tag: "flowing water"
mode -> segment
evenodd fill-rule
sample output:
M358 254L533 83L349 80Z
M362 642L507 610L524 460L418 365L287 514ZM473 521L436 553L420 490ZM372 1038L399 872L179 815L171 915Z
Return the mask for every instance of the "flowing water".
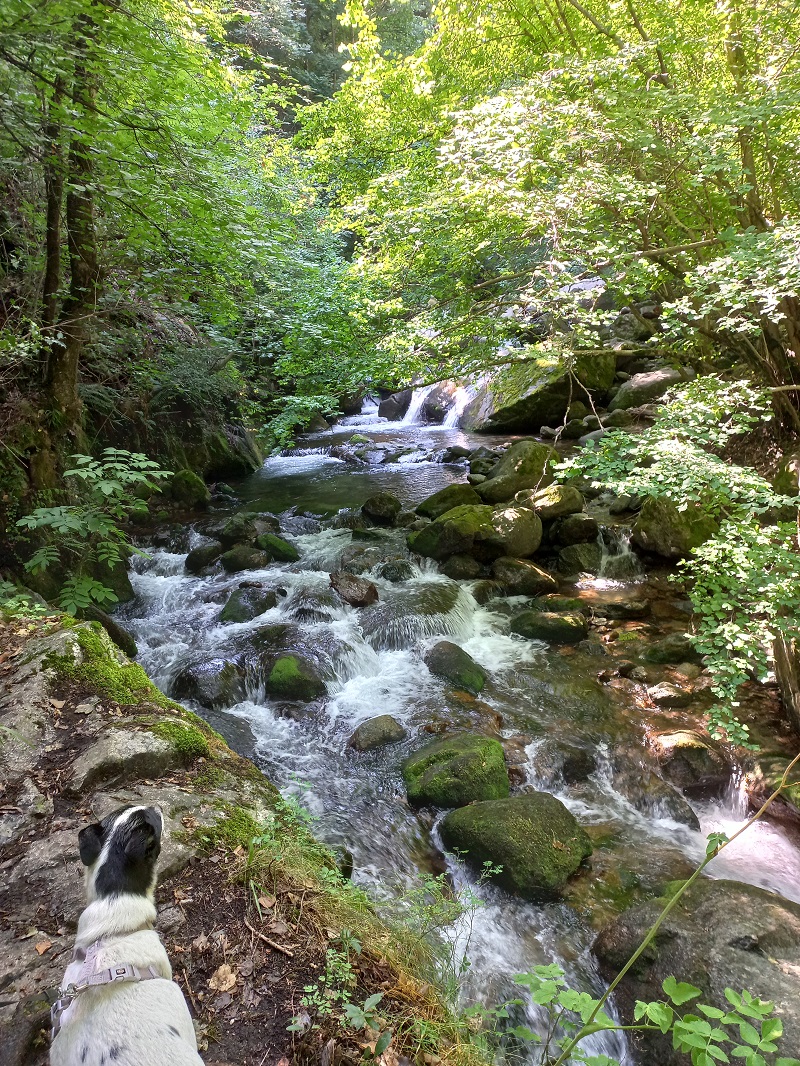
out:
M611 753L622 742L641 742L641 709L629 692L613 690L597 682L598 659L579 653L567 653L509 634L508 599L477 603L470 583L449 581L431 562L412 561L407 579L394 583L381 576L380 560L407 557L403 531L386 531L376 540L354 540L350 529L326 527L307 515L325 517L358 505L377 490L390 489L409 507L463 475L463 468L430 461L426 456L452 445L492 444L492 438L469 438L455 428L379 422L374 406L331 431L311 437L290 455L272 459L236 490L249 510L282 513L282 528L300 552L300 562L234 575L190 576L184 570L185 551L205 539L192 530L179 550L154 549L133 577L137 598L122 611L139 644L141 664L167 694L186 663L208 660L230 643L245 644L253 631L276 621L295 624L326 670L328 695L297 714L265 696L256 677L250 680L245 700L220 712L195 708L260 764L281 790L297 794L318 819L318 833L330 843L347 846L354 858L354 879L383 900L412 886L420 873L442 870L437 825L422 822L407 804L399 766L404 756L444 728L493 729L498 715L520 788L543 787L558 794L583 824L616 841L618 862L646 881L653 865L679 876L705 852L705 833L722 828L731 833L746 817L740 791L733 786L724 797L694 805L703 829L700 833L654 809L642 811L615 789ZM466 1000L492 1003L514 994L513 975L538 964L560 961L575 986L596 991L604 988L589 950L594 930L565 902L533 906L490 886L477 886L465 865L448 855L446 866L456 886L471 885L484 902L467 926L452 931L459 948L471 961L463 991ZM710 873L755 883L800 900L800 853L783 830L765 822L717 860ZM489 678L480 700L455 698L422 662L425 649L443 636L459 644L487 670ZM587 781L572 789L542 777L538 755L552 737L571 740L593 752L597 766ZM359 611L340 602L329 590L329 573L360 551L373 552L374 566L366 575L379 587L380 603ZM623 533L604 537L604 576L593 580L601 596L608 587L641 593L645 576ZM243 579L281 590L277 605L250 623L220 624L220 608ZM363 755L346 747L356 725L382 713L394 715L407 729L407 740ZM356 432L367 436L376 452L407 449L401 460L354 467L329 454ZM595 1036L587 1049L633 1063L621 1034Z

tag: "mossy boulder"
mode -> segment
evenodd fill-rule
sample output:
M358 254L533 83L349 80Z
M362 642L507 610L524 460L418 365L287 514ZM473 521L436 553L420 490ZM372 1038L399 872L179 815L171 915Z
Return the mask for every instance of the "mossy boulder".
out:
M448 849L464 853L468 863L479 870L487 863L500 868L491 878L512 893L533 901L544 900L555 897L592 851L589 837L565 805L549 793L537 792L510 798L476 803L449 813L441 824L442 840Z
M445 640L439 642L425 654L424 660L431 673L448 681L458 689L462 689L477 695L483 689L486 678L486 672L468 653L454 643Z
M502 556L523 558L534 554L541 544L542 536L542 523L538 515L530 509L511 505L495 508L492 518L493 535L490 540Z
M547 485L553 481L553 465L557 458L555 451L549 446L528 439L513 444L489 473L486 481L476 486L476 492L484 502L495 504L509 501L521 490L538 488Z
M369 519L382 525L393 525L402 508L401 502L397 496L390 492L384 491L371 496L362 506L361 510Z
M256 526L254 516L240 511L224 522L215 534L226 549L235 545L242 544L253 545L259 532Z
M422 529L411 532L408 536L408 547L413 552L439 560L443 560L454 554L471 554L485 542L490 541L494 533L492 524L493 510L490 506L460 505L446 512Z
M549 573L527 560L518 559L509 557L499 557L493 564L492 571L495 578L505 589L511 595L539 596L557 589L557 582Z
M463 734L433 742L411 755L403 764L402 770L410 803L417 805L428 804L439 807L459 807L476 801L503 798L509 795L509 782L502 745L494 738L469 734Z
M702 661L702 657L696 648L692 639L688 633L672 633L650 645L644 653L643 657L646 661L656 664L669 664L694 663L699 665Z
M582 543L588 543L596 540L599 532L599 526L597 520L591 515L581 512L568 515L555 523L550 535L551 543L566 546Z
M717 519L709 515L697 503L689 503L684 510L679 510L677 504L665 499L648 499L644 503L632 531L632 539L636 545L646 550L670 559L685 558L695 548L704 543L718 531L719 523Z
M406 736L406 729L392 716L387 714L378 716L361 723L354 731L348 741L348 747L360 752L370 751L403 740Z
M326 690L324 682L313 663L303 657L296 655L281 655L274 663L265 680L265 687L268 694L275 697L293 700L307 701L312 700L324 694Z
M595 574L599 573L602 562L602 552L600 547L597 543L589 542L570 545L561 549L558 556L558 570L565 574L573 574L584 573Z
M212 565L220 558L224 551L224 547L220 542L214 541L214 542L200 546L191 550L187 555L184 565L187 572L194 574L200 574L203 570Z
M198 509L207 507L210 500L210 492L202 479L193 470L183 469L176 472L171 479L169 487L172 499L177 503L185 507Z
M611 387L616 369L616 353L610 351L588 356L579 356L571 361L550 353L531 358L524 363L499 369L486 380L461 416L460 425L467 432L538 432L542 425L556 425L563 420L575 393L573 373L589 391L603 393Z
M273 560L281 562L295 562L299 560L300 555L296 547L284 538L272 532L268 532L257 535L255 542L257 548L269 554Z
M510 627L511 631L532 640L541 640L554 645L574 644L586 638L588 634L588 626L586 618L582 613L562 613L533 610L528 610L519 613L512 618Z
M448 486L422 501L416 508L416 513L432 520L437 518L456 507L468 505L472 506L481 505L481 499L471 486L463 484L456 484Z
M581 512L584 507L584 498L578 489L570 485L552 484L541 489L527 489L516 494L514 501L517 505L535 510L542 520L550 520Z
M258 587L246 587L234 590L226 602L220 615L220 621L224 623L240 623L250 621L277 605L277 594L275 589L266 589Z
M271 555L256 548L243 544L239 544L225 552L221 555L219 560L226 572L233 573L249 570L265 569L272 560Z

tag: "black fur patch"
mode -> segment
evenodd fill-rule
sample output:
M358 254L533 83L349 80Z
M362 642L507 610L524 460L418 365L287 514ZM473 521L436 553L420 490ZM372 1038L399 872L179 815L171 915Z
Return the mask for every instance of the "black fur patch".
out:
M117 810L100 822L88 827L81 832L79 839L81 857L85 864L91 866L102 856L102 861L95 875L95 891L98 898L121 894L146 895L153 885L155 866L159 855L162 824L160 813L154 808L138 809L120 824L121 816L130 810L129 806Z

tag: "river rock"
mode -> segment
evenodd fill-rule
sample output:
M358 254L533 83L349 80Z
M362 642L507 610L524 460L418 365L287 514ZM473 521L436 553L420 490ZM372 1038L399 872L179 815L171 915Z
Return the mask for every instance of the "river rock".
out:
M570 741L552 738L548 738L537 746L531 758L531 763L537 782L550 789L557 790L562 784L575 784L586 780L597 768L596 760L592 751Z
M431 673L448 681L456 687L477 695L483 689L486 678L486 672L470 655L457 645L449 641L440 641L424 655L424 660Z
M169 491L172 498L175 502L185 507L198 509L207 507L211 498L209 490L202 479L193 471L189 469L183 469L176 472L171 479L169 485Z
M592 391L605 392L612 384L616 368L616 354L611 351L590 356L578 356L575 360L544 355L532 362L500 368L483 381L475 397L467 406L460 419L461 428L469 432L537 432L542 425L556 425L562 422L575 392L573 373L584 386Z
M439 807L459 807L477 800L498 799L509 795L509 783L502 746L495 738L470 734L462 734L434 742L414 753L403 763L402 772L406 785L409 802L416 805L428 804Z
M491 520L494 533L490 539L492 546L497 548L497 553L506 557L522 558L532 555L539 548L542 538L542 523L537 514L527 508L507 505L495 508Z
M475 506L481 505L481 499L470 485L460 484L455 484L446 487L423 500L416 508L417 514L431 519L435 519L456 507L468 505Z
M588 633L588 624L585 616L581 613L560 613L531 610L526 610L512 617L510 626L511 631L532 640L541 640L551 644L559 645L576 643L586 638Z
M384 579L393 583L402 582L413 578L415 571L411 563L404 559L390 559L380 564L377 571L378 575Z
M703 658L696 649L691 637L686 633L672 633L649 646L644 653L643 658L650 663L660 664L701 663Z
M255 543L257 548L269 554L273 560L281 562L295 562L299 560L300 555L296 547L284 538L272 532L258 534Z
M530 508L536 511L542 520L547 521L580 512L584 509L584 496L572 485L552 484L542 489L530 489L521 491L515 495L514 501L517 505Z
M634 420L633 416L627 409L619 408L600 416L603 428L622 428L631 424Z
M542 791L511 798L475 803L447 814L441 825L442 840L448 849L464 853L467 862L480 871L486 862L500 868L491 878L509 891L529 900L545 900L558 894L572 875L592 852L590 840L569 810L554 796Z
M406 647L410 641L439 634L444 635L449 631L447 617L459 601L460 591L458 584L451 581L436 582L415 582L382 591L381 601L364 608L361 612L359 620L361 630L366 640L375 647L386 649L398 649Z
M678 791L646 767L637 764L636 757L632 757L613 772L613 787L636 809L650 817L668 818L699 831L700 825L697 816L691 807Z
M700 546L719 530L719 521L704 512L698 504L690 502L682 512L671 500L650 498L646 500L632 529L632 540L641 548L670 559L676 559L688 556L692 549Z
M538 596L557 589L557 582L550 574L529 561L507 557L502 557L494 561L492 569L493 574L497 581L501 583L510 595Z
M377 587L371 582L347 572L335 572L330 574L330 584L343 601L354 607L365 607L378 601L379 596Z
M480 563L470 555L458 554L449 557L440 567L441 572L453 580L469 580L478 577L483 569Z
M136 731L110 728L72 763L67 788L73 793L82 794L100 782L115 779L130 779L157 778L173 767L185 765L186 759L177 746L168 740L149 731Z
M392 492L382 491L368 498L362 506L361 510L370 519L382 525L393 525L402 508L401 501Z
M509 501L521 490L537 488L548 485L553 479L553 465L557 457L555 451L549 446L530 440L521 440L511 446L487 476L487 480L476 487L476 492L483 501L494 504Z
M683 790L698 787L702 788L722 786L730 777L730 766L714 743L694 730L679 730L656 735L651 741L651 748L657 759L662 773L674 785Z
M692 694L690 690L683 689L669 682L662 682L648 689L648 697L658 708L673 709L684 708L692 703Z
M175 698L195 700L202 705L214 708L221 708L233 706L245 697L244 670L233 660L219 657L189 664L180 671L171 686L171 693Z
M599 531L599 526L597 520L588 514L582 512L571 514L557 521L551 530L550 537L550 543L565 546L596 541Z
M225 604L220 615L220 622L227 623L240 623L252 620L275 606L277 602L277 593L275 589L266 589L259 587L248 586L238 588L232 592Z
M223 553L224 549L223 545L216 541L193 549L188 553L184 564L186 571L192 574L200 574L203 570L212 565L218 560Z
M442 561L453 554L471 554L477 549L483 548L485 542L490 542L495 532L492 524L493 508L486 506L460 505L446 512L422 529L408 534L408 544L410 551Z
M378 409L379 416L385 418L389 421L400 421L406 413L410 405L413 394L413 389L407 389L396 393L391 394L380 402Z
M325 682L320 675L315 664L303 656L295 654L286 654L276 658L270 671L264 679L265 688L268 694L275 697L289 700L310 701L324 694L326 690Z
M644 373L634 374L631 378L621 384L608 409L612 413L617 410L635 408L659 398L673 385L685 380L683 372L669 367Z
M365 752L403 740L407 734L405 729L392 715L384 714L361 723L354 731L348 741L348 747L360 752Z
M80 617L97 622L101 625L116 646L131 658L137 658L138 649L134 638L130 632L121 625L112 617L96 605L92 604L80 610Z
M775 1003L784 1030L780 1043L780 1055L800 1058L800 970L796 964L800 954L800 906L777 895L743 883L703 878L693 884L666 919L648 948L618 986L615 995L624 1023L633 1024L636 1001L664 1000L662 982L672 975L703 990L703 1002L726 1011L731 1009L724 992L729 987L740 993L743 988L759 999ZM664 900L654 900L634 906L604 928L592 946L606 978L615 976L635 951L663 908ZM687 1056L672 1049L672 1039L656 1032L642 1035L643 1060L665 1066L684 1066Z
M252 545L258 535L254 515L243 512L239 512L226 521L216 533L217 537L226 549L241 544Z
M265 569L273 559L269 553L247 545L239 544L220 555L220 563L227 572L235 573L247 570Z
M602 552L600 546L596 543L580 543L571 545L560 550L558 557L558 570L565 574L577 574L581 573L596 574L600 571L602 559Z

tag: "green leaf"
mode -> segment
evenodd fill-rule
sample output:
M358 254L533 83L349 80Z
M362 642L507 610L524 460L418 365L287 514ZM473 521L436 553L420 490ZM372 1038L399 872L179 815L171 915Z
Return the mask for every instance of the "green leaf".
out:
M702 995L701 989L687 983L679 982L671 976L662 981L662 987L666 995L678 1006L683 1004Z

